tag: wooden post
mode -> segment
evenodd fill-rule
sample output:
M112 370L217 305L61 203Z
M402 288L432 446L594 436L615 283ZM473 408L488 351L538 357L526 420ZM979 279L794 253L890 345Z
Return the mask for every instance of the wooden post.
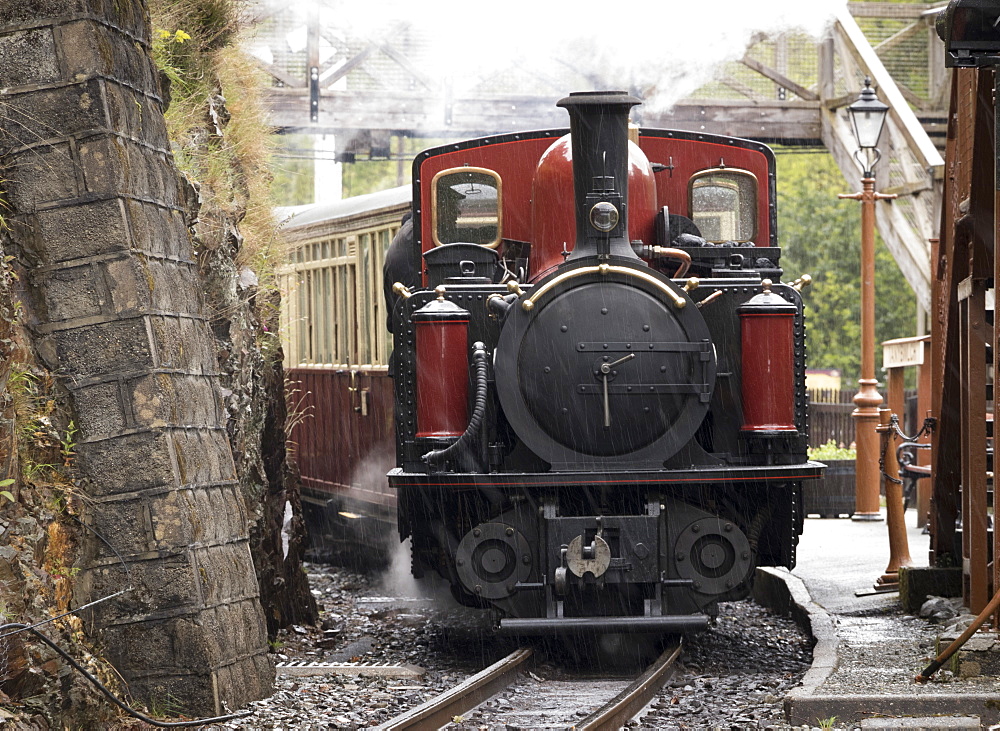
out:
M900 567L910 566L912 562L909 554L904 515L902 486L898 479L898 464L895 457L894 434L891 424L891 412L889 408L884 407L879 409L879 428L881 461L884 471L884 481L886 500L890 555L887 567L882 576L876 581L875 589L886 590L898 588L898 571ZM898 374L903 369L894 369Z
M963 376L962 411L963 561L968 567L968 592L966 598L969 610L978 615L990 599L987 554L988 537L985 397L986 385L985 308L985 280L978 277L969 277L959 284L961 355L961 369Z
M923 335L914 337L896 339L883 342L883 368L887 374L887 402L891 412L897 414L902 425L902 415L905 411L905 368L915 366L922 369L926 376L920 384L925 401L930 399L929 372L930 355L929 348L929 336ZM909 430L914 432L918 431L923 422L924 410L919 405L918 394L918 423ZM928 450L917 450L918 464L921 457L926 464L930 457L924 453ZM916 481L918 492L927 480L922 479ZM923 525L920 521L920 509L918 505L918 526Z
M931 345L930 338L926 337L922 344L922 361L918 368L918 406L917 410L919 423L917 427L922 426L922 420L931 414L931 393L932 389L931 370ZM922 528L928 525L930 506L930 500L933 475L917 481L917 527ZM930 467L931 459L930 450L917 450L917 465Z

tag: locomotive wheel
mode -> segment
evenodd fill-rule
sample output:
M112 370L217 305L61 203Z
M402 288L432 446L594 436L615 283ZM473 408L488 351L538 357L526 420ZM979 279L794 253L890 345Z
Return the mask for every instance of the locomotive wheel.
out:
M478 609L488 609L492 605L488 601L476 596L468 591L462 586L458 584L450 584L450 591L456 602L463 606Z
M465 535L459 545L456 554L456 570L465 590L476 596L492 600L505 598L513 594L516 583L527 580L531 568L529 544L525 537L512 526L497 522L486 522L478 525Z
M699 519L688 525L676 540L674 553L678 574L684 578L692 580L695 592L710 595L721 595L735 589L745 581L753 567L753 555L748 539L734 522L713 517Z

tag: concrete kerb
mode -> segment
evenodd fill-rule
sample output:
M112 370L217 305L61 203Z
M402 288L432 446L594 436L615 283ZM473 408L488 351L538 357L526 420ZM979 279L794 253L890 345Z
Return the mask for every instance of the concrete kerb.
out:
M754 600L774 612L791 616L801 628L815 638L814 659L800 686L791 690L784 699L786 719L792 725L814 725L821 719L836 717L844 722L867 727L878 727L874 717L894 718L900 721L899 727L932 727L966 728L974 713L980 724L989 725L1000 722L1000 695L979 693L949 694L929 693L918 695L820 695L815 693L837 667L839 642L833 619L824 609L814 603L803 581L784 569L758 568L755 575Z
M812 695L836 668L838 639L832 617L821 607L813 602L803 581L784 569L761 567L756 570L753 594L756 602L772 611L791 616L803 631L808 632L816 641L813 651L813 663L803 678L801 686L791 690L785 700L786 714L789 708L789 702L804 696Z

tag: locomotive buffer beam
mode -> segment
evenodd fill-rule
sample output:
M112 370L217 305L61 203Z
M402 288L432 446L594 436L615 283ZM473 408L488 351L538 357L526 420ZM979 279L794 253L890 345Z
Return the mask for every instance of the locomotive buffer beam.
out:
M501 634L516 636L539 636L556 634L609 633L631 634L638 633L654 633L671 634L701 631L707 629L710 619L706 614L694 614L690 615L656 616L598 617L527 618L501 618L495 630Z

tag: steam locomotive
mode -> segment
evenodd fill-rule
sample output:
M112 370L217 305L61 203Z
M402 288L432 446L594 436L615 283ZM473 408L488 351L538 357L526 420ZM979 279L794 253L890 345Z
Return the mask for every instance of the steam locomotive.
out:
M411 538L413 575L438 572L462 603L496 609L498 631L521 635L590 631L601 633L671 633L700 630L717 614L717 603L747 596L756 565L793 567L802 523L802 481L821 476L823 465L807 460L804 318L800 290L808 278L782 285L776 241L775 168L772 151L757 142L712 135L629 127L629 111L640 101L624 92L584 92L557 102L570 114L570 129L499 135L426 150L414 160L412 222L402 229L385 259L391 309L397 466L387 476L397 498L399 535Z

